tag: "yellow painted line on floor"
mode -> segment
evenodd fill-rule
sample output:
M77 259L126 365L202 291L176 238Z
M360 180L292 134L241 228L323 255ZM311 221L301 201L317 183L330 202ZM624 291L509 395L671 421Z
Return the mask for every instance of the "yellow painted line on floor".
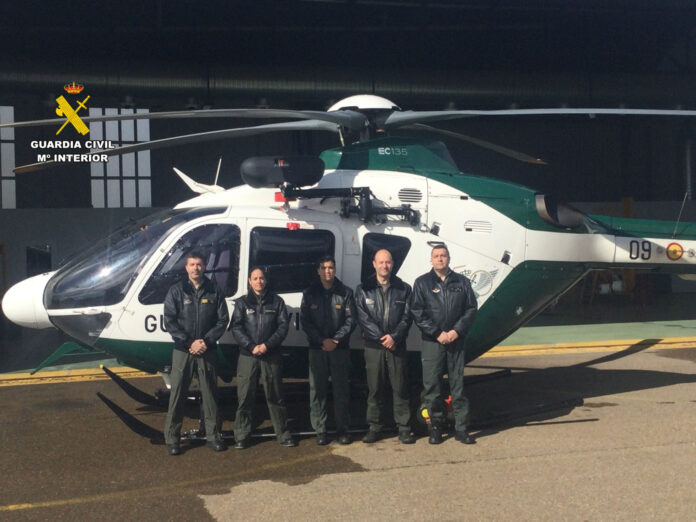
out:
M145 496L181 495L182 491L187 489L196 494L200 493L198 488L203 485L223 481L236 481L241 480L247 476L263 472L272 472L289 466L293 466L325 458L328 453L322 452L314 454L239 470L228 473L210 476L164 485L118 491L81 497L77 497L30 503L22 503L7 505L0 505L0 512L17 511L33 509L65 506L134 498Z
M489 357L518 356L525 355L583 353L609 352L627 349L633 346L637 346L646 343L647 339L633 339L631 340L620 340L549 344L539 344L496 346L481 356L484 358ZM666 349L696 348L696 337L675 337L656 340L654 344L649 344L647 349L653 350Z
M533 355L612 352L626 349L645 342L645 339L632 339L630 340L596 341L590 342L496 346L481 356L482 358ZM100 368L65 370L41 371L33 375L26 373L16 373L0 374L0 387L24 385L106 380L110 379ZM696 337L674 337L659 340L647 348L651 350L668 349L696 348ZM117 367L109 369L123 378L136 378L151 377L155 375L127 367Z
M29 373L14 373L0 374L0 387L39 384L48 384L69 382L109 380L109 377L99 368L90 368L88 369L56 370L50 371L40 371L33 375ZM116 367L108 369L123 378L133 378L152 377L156 374L151 374L127 367Z

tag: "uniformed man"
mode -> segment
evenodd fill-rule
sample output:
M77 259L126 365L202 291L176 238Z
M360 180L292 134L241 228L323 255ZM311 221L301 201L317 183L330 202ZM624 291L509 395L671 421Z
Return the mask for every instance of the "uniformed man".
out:
M193 376L197 376L202 400L207 446L216 451L224 451L227 447L220 435L218 416L217 389L217 362L216 343L225 331L229 318L224 296L218 287L204 275L204 256L198 252L191 252L187 257L185 268L188 277L172 286L167 293L164 303L164 323L175 343L172 358L170 402L165 425L165 440L169 455L181 454L180 441L183 414L182 405Z
M267 280L264 270L258 266L250 270L248 294L236 299L230 328L239 346L239 354L237 368L237 385L238 407L235 419L235 448L241 450L249 447L252 428L252 410L255 404L256 392L260 377L265 393L267 406L278 442L283 446L294 447L297 443L288 430L288 416L282 390L282 358L279 349L288 332L289 326L289 319L285 304L282 298L267 289Z
M469 281L465 276L456 273L449 268L450 256L446 246L442 244L433 248L431 254L432 270L415 280L411 308L415 324L421 329L423 341L421 354L423 370L424 398L431 422L430 444L442 443L442 432L445 426L447 413L442 378L447 373L454 411L456 441L471 445L475 442L468 432L468 421L469 405L464 390L463 377L465 362L465 339L477 313L477 302Z
M349 340L356 323L353 293L336 276L336 264L333 256L327 256L320 259L317 265L318 280L304 291L301 306L301 325L307 336L309 345L310 417L312 425L317 434L317 445L325 445L329 443L327 432L327 399L329 375L331 376L337 437L340 444L350 444L351 438L348 432L350 422L349 409L349 365L350 361Z
M375 253L373 264L375 271L365 282L357 287L355 297L358 319L366 347L364 351L368 389L367 411L366 416L369 426L369 430L362 440L366 443L374 443L381 438L382 421L386 416L386 394L389 381L392 388L393 416L398 428L399 440L405 444L415 443L415 438L411 431L411 418L408 391L406 340L411 323L410 309L411 287L392 273L394 265L391 253L384 248Z

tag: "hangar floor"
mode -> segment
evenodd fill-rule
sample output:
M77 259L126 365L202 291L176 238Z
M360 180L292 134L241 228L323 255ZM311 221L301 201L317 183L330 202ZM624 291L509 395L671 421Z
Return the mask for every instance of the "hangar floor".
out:
M122 520L127 519L192 520L394 520L521 520L656 519L691 520L696 504L693 478L696 456L696 342L689 347L671 348L646 344L581 353L561 348L543 355L521 354L479 358L467 371L471 375L512 368L510 377L469 385L476 446L464 446L449 438L440 446L431 446L421 437L414 446L403 446L392 436L370 446L357 441L348 446L317 446L311 436L302 437L298 448L284 448L267 438L258 438L249 450L214 453L207 448L189 444L181 457L168 457L162 445L150 443L148 435L162 429L164 411L132 400L111 381L84 381L0 387L0 437L4 482L0 492L0 517L4 520ZM292 427L299 431L307 430L306 382L290 382ZM150 393L162 384L160 378L147 377L126 381ZM358 430L364 423L364 399L353 397L353 422ZM234 404L223 408L224 430L233 426ZM264 406L259 404L260 431L269 429ZM534 410L541 404L553 405L551 410ZM195 420L188 419L185 428L195 427ZM129 427L123 419L136 419Z

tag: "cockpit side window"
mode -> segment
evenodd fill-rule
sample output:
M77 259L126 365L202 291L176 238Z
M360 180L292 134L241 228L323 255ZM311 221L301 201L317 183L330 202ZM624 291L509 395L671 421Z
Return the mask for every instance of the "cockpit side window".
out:
M182 236L164 257L139 294L139 301L146 305L163 303L168 289L175 283L186 277L185 268L187 255L194 250L201 252L206 256L206 266L205 275L217 284L226 297L230 297L236 293L238 287L239 269L240 230L236 225L226 224L213 224L200 226L188 232Z
M372 262L376 252L382 249L388 249L392 255L394 266L392 272L395 276L403 263L411 247L411 242L408 238L400 236L377 233L367 233L363 239L363 249L361 273L361 282L372 276L375 272Z

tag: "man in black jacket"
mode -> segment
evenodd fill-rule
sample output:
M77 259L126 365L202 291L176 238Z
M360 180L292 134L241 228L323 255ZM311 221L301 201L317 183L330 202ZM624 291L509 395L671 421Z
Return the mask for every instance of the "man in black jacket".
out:
M465 276L456 273L449 268L450 257L447 247L443 244L433 247L431 254L432 270L416 279L414 285L411 312L415 322L422 332L423 343L421 355L423 368L424 398L431 420L431 432L429 441L432 445L441 443L447 412L441 378L447 373L454 411L456 440L466 444L475 443L468 432L468 418L469 404L464 392L463 377L465 362L465 338L474 320L477 310L477 302L469 281Z
M320 445L328 444L329 440L326 432L328 380L331 374L336 429L339 444L350 444L351 440L348 430L350 422L349 409L349 338L356 324L355 307L352 291L335 277L336 269L335 259L329 255L319 260L317 267L319 279L304 291L301 306L301 323L309 342L310 417L312 425L317 434L316 442Z
M410 308L411 287L392 273L394 264L391 253L385 248L375 253L373 260L374 274L356 289L356 308L366 348L364 352L368 389L367 411L366 416L369 426L369 430L362 440L366 443L372 443L379 440L382 427L382 419L386 417L385 400L387 377L392 387L394 418L398 427L400 441L405 444L415 443L415 438L411 431L411 420L408 390L406 340L411 323Z
M288 430L288 416L282 389L282 359L279 349L289 330L289 318L284 301L276 294L266 289L267 280L264 272L259 266L250 270L249 283L250 290L247 295L236 299L230 328L239 346L239 355L237 367L237 385L238 407L235 419L235 449L246 449L250 444L249 439L252 428L252 420L251 416L260 376L263 385L270 416L277 439L281 445L291 447L298 445Z
M204 257L201 253L193 252L188 255L185 267L188 278L175 284L169 289L164 302L164 318L165 326L175 342L172 358L170 402L165 425L165 441L170 455L180 455L180 433L182 425L182 403L194 374L198 379L205 422L207 445L216 451L224 451L226 446L220 435L218 419L217 390L217 364L216 343L225 331L229 317L224 297L217 285L204 276Z

